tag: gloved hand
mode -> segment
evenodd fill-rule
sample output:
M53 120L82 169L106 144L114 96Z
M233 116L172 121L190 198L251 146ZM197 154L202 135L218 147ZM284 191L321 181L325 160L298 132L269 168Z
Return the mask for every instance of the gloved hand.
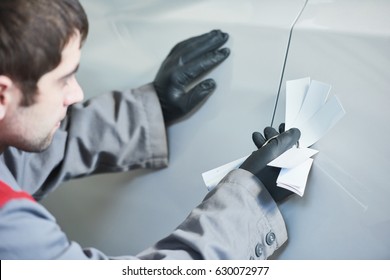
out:
M243 163L240 167L254 174L265 186L273 198L276 202L280 201L294 193L290 191L276 186L276 180L280 172L280 168L267 166L267 164L292 147L296 144L300 137L300 131L296 128L292 128L285 132L284 131L284 123L279 126L280 135L273 127L266 127L264 130L264 137L260 132L255 132L252 134L252 138L255 144L258 148L258 150L253 152ZM273 137L275 137L266 144L266 141Z
M231 51L227 48L219 49L228 39L228 34L218 30L215 30L199 36L190 38L177 44L171 51L161 66L154 81L154 86L161 104L165 122L169 123L183 116L192 110L205 99L208 95L214 91L216 84L213 79L208 79L199 83L187 92L188 86L226 59Z

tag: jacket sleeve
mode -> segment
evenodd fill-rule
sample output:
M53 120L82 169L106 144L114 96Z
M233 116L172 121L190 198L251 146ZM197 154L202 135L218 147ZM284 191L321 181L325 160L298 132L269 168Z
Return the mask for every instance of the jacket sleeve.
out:
M11 148L4 152L3 159L8 168L16 179L21 189L34 194L35 199L40 199L60 183L70 179L98 173L124 171L137 168L161 168L166 166L168 162L168 152L165 127L159 102L152 85L148 84L138 89L125 92L114 92L94 98L84 103L72 106L68 111L68 115L55 135L52 143L48 149L41 153L27 153Z
M287 239L287 232L283 218L276 204L262 183L253 175L249 171L238 169L231 172L211 191L207 195L201 204L191 212L185 221L171 234L150 248L139 254L138 258L153 259L266 259L285 243Z
M0 206L0 259L7 259L171 259L266 259L287 240L287 236L284 221L275 203L268 192L257 178L245 170L237 169L228 174L215 189L210 192L199 206L195 208L178 228L171 234L150 248L135 256L125 256L111 257L94 248L83 248L77 243L69 240L59 227L54 218L45 208L32 199L26 199L25 196L11 194L10 197L23 197L19 199L14 199Z

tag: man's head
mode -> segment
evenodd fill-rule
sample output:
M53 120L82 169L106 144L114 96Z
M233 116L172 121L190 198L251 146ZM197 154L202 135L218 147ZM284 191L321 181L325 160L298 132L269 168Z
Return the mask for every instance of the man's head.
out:
M29 151L40 151L46 148L50 143L55 130L60 122L64 117L68 106L82 100L82 92L74 76L80 60L80 48L88 33L88 21L85 13L78 0L0 0L0 152L7 146L12 146Z

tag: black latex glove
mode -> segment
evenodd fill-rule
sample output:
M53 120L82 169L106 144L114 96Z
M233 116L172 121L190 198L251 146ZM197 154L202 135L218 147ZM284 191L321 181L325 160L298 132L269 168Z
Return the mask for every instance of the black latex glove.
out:
M218 30L214 30L210 32L199 36L190 38L177 44L171 51L163 63L158 72L154 82L154 86L161 104L165 122L169 123L183 116L192 110L206 98L216 87L216 82L212 79L207 79L197 84L192 88L188 90L188 86L195 82L199 78L226 59L231 51L227 48L219 49L228 39L228 34Z
M273 198L276 202L280 201L294 193L290 191L276 186L276 180L280 172L280 168L267 166L267 164L292 147L296 144L300 137L300 130L293 128L285 132L284 131L284 124L279 126L279 134L273 127L266 127L264 130L264 136L258 132L253 133L252 138L255 144L258 148L258 150L253 152L244 162L240 167L254 174L265 186ZM265 146L266 140L277 137L269 141Z

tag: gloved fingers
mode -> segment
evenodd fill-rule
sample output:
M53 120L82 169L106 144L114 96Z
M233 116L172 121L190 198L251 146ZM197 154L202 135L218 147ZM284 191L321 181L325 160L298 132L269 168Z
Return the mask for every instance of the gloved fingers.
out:
M279 126L278 131L279 129L279 133L281 133L285 132L285 123L281 123Z
M194 42L199 41L203 41L207 40L207 36L209 36L209 34L217 30L211 30L213 31L196 36L191 37L184 40L178 43L173 47L168 55L169 56L170 56L175 53L182 53L182 49L183 49L190 45Z
M264 130L264 135L267 140L278 135L279 133L272 127L266 127Z
M301 134L298 128L292 128L280 134L275 138L273 139L265 146L264 147L268 149L272 150L272 157L271 155L270 161L277 157L286 151L291 148L297 143L299 139Z
M198 104L199 104L209 95L214 91L216 87L216 82L212 79L208 79L204 81L203 81L198 84L187 93L182 96L183 99L185 99L185 111L188 112L195 108Z
M230 50L226 48L208 53L203 56L198 58L183 66L180 70L183 74L178 75L179 79L178 81L181 86L186 86L213 68L218 65L226 59L230 55Z
M229 35L218 30L218 32L210 34L210 36L205 36L211 38L206 38L206 41L202 42L201 41L197 42L195 42L187 47L183 48L183 52L182 59L184 63L188 63L189 62L208 53L211 53L217 50L225 44L228 39Z
M264 129L264 133L265 137L259 132L254 132L252 135L252 139L255 144L257 148L261 148L265 143L267 140L273 137L276 137L277 135L284 132L285 128L285 124L283 123L282 122L279 126L278 131L279 129L279 133L273 128L271 127L267 127Z
M252 139L257 148L259 149L263 146L266 141L266 140L263 135L259 132L254 132L252 135Z
M300 135L300 130L293 128L279 135L268 143L252 153L244 162L240 167L241 168L249 171L253 174L256 174L264 168L270 162L292 147L299 139Z
M198 57L210 52L214 51L218 49L225 44L229 37L228 34L223 32L219 30L214 30L210 32L196 37L189 38L191 39L186 40L178 45L171 51L171 55L175 56L179 59L185 64Z

